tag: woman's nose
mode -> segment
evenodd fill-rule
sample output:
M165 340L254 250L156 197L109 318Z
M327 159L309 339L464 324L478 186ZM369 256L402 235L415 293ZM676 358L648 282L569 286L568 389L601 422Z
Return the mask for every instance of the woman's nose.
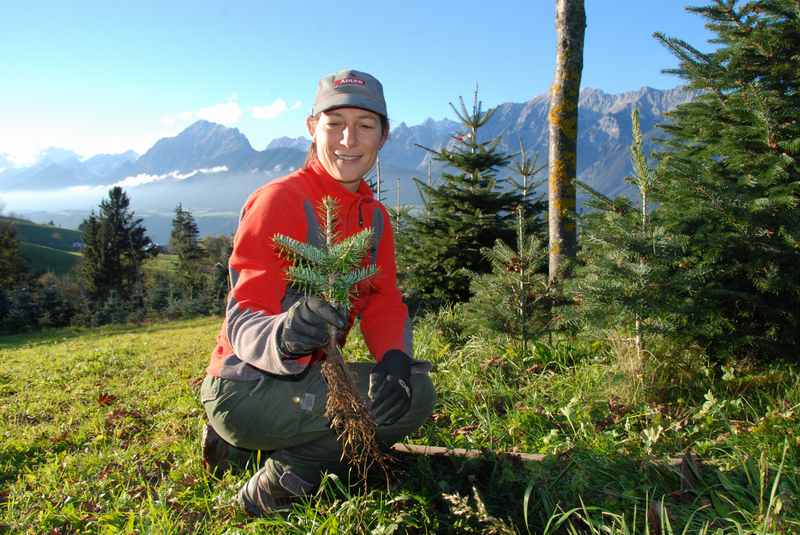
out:
M348 147L356 145L358 141L357 135L357 131L355 127L348 127L343 128L342 135L341 144Z

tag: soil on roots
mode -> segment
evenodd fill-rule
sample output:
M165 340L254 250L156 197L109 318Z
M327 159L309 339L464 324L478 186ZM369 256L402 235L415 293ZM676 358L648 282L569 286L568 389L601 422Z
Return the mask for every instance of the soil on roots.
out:
M328 385L328 393L325 414L330 421L332 429L336 432L343 451L342 457L356 472L361 480L366 482L368 472L374 466L380 467L386 475L389 460L387 455L382 452L377 440L376 426L357 390L354 382L347 369L340 351L336 346L328 348L326 361L322 365L322 373Z

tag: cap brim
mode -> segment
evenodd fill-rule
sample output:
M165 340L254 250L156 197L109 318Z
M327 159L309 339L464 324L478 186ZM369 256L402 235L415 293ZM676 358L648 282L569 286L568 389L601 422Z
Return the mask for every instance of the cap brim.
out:
M364 109L376 113L385 117L387 116L385 105L382 103L362 95L350 93L343 93L341 94L333 95L317 103L313 111L314 115L337 108L352 107Z

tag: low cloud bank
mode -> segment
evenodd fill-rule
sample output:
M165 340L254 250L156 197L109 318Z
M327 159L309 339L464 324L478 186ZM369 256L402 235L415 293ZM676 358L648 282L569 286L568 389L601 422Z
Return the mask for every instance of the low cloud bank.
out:
M203 168L194 170L187 173L182 173L176 170L162 175L152 175L144 173L124 178L123 180L109 186L100 186L103 187L112 187L117 186L125 188L138 186L167 179L185 180L198 174L214 174L228 171L228 167L223 165L210 168Z
M131 188L168 179L184 180L199 174L215 174L229 171L227 166L218 166L210 168L203 168L184 173L176 170L169 173L158 175L141 174L127 177L110 185L80 185L51 190L27 191L0 191L0 202L13 211L28 210L51 210L85 208L89 206L95 206L105 197L108 190L113 187Z

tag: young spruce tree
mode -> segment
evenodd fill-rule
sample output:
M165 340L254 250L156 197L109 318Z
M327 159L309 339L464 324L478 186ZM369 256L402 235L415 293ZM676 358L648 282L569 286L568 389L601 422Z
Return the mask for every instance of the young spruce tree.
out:
M685 79L691 88L703 91L701 96L669 113L668 135L661 158L664 165L663 186L655 194L670 232L686 238L690 253L682 269L699 273L690 291L695 305L689 313L687 324L697 326L697 338L707 346L712 356L723 358L727 355L798 359L800 355L800 220L797 209L800 198L800 33L800 11L797 0L759 0L751 1L717 0L704 7L686 8L706 18L706 27L714 32L715 51L704 53L678 38L655 36L680 59L680 67L669 71Z
M422 147L434 154L434 158L457 170L457 172L444 172L436 187L415 179L425 204L425 210L409 221L406 237L399 246L404 288L412 297L429 304L467 301L470 296L470 280L475 273L489 273L492 266L480 251L492 247L498 238L507 243L514 243L514 229L510 221L514 215L514 209L521 199L517 192L503 190L504 179L496 178L496 171L509 163L511 156L502 153L498 147L499 139L480 141L479 131L492 117L494 109L483 112L476 88L471 111L467 110L464 100L460 98L461 110L450 104L466 131L452 137L455 143L438 151Z
M188 298L192 299L202 290L204 279L204 273L202 267L202 263L204 256L202 247L199 242L199 230L191 211L183 209L180 203L175 210L175 216L172 222L172 227L169 244L170 251L178 256L178 263L177 270L179 280L184 291L188 292Z
M675 331L683 323L682 304L688 273L672 269L681 257L684 242L668 235L658 220L658 212L653 210L651 195L657 184L657 173L647 164L637 109L632 112L633 142L630 149L635 174L625 179L639 191L639 207L625 197L611 199L579 181L579 186L591 195L586 205L594 211L585 216L582 235L581 262L583 267L578 270L577 298L589 323L600 330L609 328L631 332L639 361L645 348L644 337L647 333Z
M531 221L538 226L533 229L542 231L541 219L528 217L526 208L531 202L529 198L537 185L530 180L544 168L536 166L537 159L528 157L525 148L521 143L520 157L514 168L521 177L520 181L512 179L520 191L522 202L516 207L516 247L512 248L501 240L496 241L494 247L482 249L482 253L492 266L492 272L475 277L472 281L471 290L473 295L465 309L467 320L479 327L487 327L491 330L513 336L521 342L523 354L527 353L528 342L553 330L553 311L556 295L547 275L548 257L547 247L536 233L531 233Z

